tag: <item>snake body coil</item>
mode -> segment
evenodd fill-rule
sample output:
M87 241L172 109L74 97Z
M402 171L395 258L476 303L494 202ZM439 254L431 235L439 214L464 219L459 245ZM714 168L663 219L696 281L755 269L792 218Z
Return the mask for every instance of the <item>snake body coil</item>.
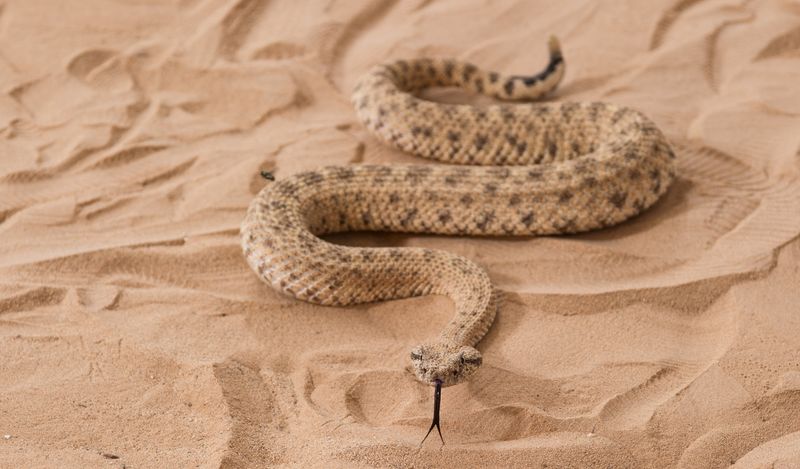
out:
M396 62L372 68L358 83L352 98L359 120L383 142L419 156L455 165L365 165L329 167L300 173L267 185L251 203L240 231L246 260L265 282L296 298L322 305L346 305L432 294L446 295L454 301L456 313L438 337L411 350L412 366L419 381L444 387L463 381L481 365L481 354L473 347L486 334L495 316L499 300L486 272L472 261L444 251L420 248L366 248L335 245L320 239L320 235L346 231L386 231L464 235L541 235L575 233L618 224L650 207L666 191L674 176L674 155L661 131L646 117L633 109L600 102L569 102L546 104L499 104L482 107L444 104L419 99L413 94L430 86L457 86L503 100L533 100L553 90L564 75L564 63L556 39L550 39L550 62L545 70L534 76L503 76L460 61L423 59Z

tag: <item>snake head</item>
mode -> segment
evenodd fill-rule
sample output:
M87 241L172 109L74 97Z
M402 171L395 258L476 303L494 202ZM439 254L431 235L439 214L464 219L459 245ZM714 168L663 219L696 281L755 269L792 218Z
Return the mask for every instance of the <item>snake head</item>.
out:
M411 352L412 367L417 378L426 384L435 385L436 381L440 380L443 386L449 386L457 384L467 379L482 365L482 356L475 348L468 346L448 346L440 343L417 345Z

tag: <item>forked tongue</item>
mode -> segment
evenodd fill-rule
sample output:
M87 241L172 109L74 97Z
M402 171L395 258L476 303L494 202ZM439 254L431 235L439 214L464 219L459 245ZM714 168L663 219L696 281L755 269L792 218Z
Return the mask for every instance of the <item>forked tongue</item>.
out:
M423 439L420 443L420 448L435 427L437 430L443 445L445 444L442 435L439 421L440 413L441 393L442 381L437 379L436 381L434 397L434 409L432 422L430 427L428 431Z

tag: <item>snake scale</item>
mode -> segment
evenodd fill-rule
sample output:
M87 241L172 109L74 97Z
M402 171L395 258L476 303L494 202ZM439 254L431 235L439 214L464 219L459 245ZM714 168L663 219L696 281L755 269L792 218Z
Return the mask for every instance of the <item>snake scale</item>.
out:
M482 356L474 347L489 330L498 308L498 295L485 270L470 260L448 252L423 248L368 248L336 245L320 239L321 235L347 231L383 231L461 235L544 235L573 233L613 226L649 208L667 189L675 175L674 154L661 131L646 116L630 108L602 102L504 103L482 106L444 104L421 99L416 95L427 87L457 87L504 101L536 100L553 90L563 78L565 66L557 39L551 38L549 45L550 60L546 68L534 76L508 76L485 71L469 63L447 59L402 60L374 67L357 82L352 99L359 121L382 142L424 158L450 164L332 166L299 173L267 185L251 203L241 227L241 240L247 262L267 284L296 298L316 304L338 306L434 294L449 296L455 305L455 315L438 336L410 350L412 369L420 381L436 386L434 425L438 428L440 388L464 381L481 366Z

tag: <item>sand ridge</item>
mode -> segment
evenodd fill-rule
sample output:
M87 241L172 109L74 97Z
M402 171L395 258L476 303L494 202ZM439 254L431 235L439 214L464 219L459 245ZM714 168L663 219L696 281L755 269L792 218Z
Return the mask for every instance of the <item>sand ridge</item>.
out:
M800 100L795 85L800 67L800 8L788 1L671 0L651 3L426 1L322 2L269 1L59 2L9 1L0 8L0 456L0 467L432 467L446 465L524 467L790 467L800 464L800 300ZM475 239L391 234L343 234L330 240L353 245L424 246L452 251L483 264L507 299L492 329L479 345L485 365L468 383L444 390L441 422L448 445L416 447L430 420L432 393L406 370L409 347L440 330L453 313L446 298L430 297L345 308L316 307L275 294L252 274L240 254L238 228L248 203L263 185L259 169L282 176L328 164L420 162L380 144L358 125L348 99L353 84L369 66L392 57L453 56L509 73L527 73L545 61L545 40L551 32L560 38L569 71L554 99L609 101L637 108L653 119L673 143L679 159L678 179L664 200L643 215L615 228L569 237ZM445 102L484 103L482 98L438 90L427 97Z

